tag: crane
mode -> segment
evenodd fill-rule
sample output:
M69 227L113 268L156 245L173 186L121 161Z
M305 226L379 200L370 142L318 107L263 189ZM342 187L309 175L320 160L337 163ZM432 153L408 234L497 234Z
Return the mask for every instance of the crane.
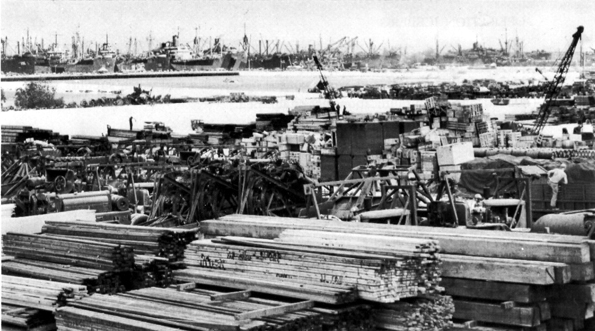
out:
M325 92L329 99L330 109L331 112L335 110L337 108L335 104L335 102L333 99L333 95L329 87L329 84L322 72L323 68L321 63L316 55L315 56L314 54L313 59L319 71L324 88ZM337 109L337 117L339 117L339 110Z
M546 82L547 81L549 82L548 78L547 78L539 68L535 68L535 71L542 75Z
M566 74L570 66L574 52L584 30L584 26L579 26L576 31L572 36L572 41L569 48L560 62L558 68L552 81L548 86L545 96L546 100L537 117L533 131L533 134L540 135L541 131L545 125L551 113L551 105L554 98L559 94L562 84L564 83Z

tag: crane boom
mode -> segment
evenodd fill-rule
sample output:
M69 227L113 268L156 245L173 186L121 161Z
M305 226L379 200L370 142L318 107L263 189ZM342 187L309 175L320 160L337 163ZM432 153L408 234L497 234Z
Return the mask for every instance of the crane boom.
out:
M324 86L325 93L328 97L331 110L331 111L335 110L336 106L333 97L332 93L329 87L329 83L328 82L323 74L323 68L321 63L316 55L315 56L314 54L313 59L319 71L322 82ZM339 112L337 109L337 116L339 116Z
M569 68L578 42L581 38L582 33L584 30L584 26L579 26L576 31L572 36L573 38L571 44L561 61L556 72L553 80L548 86L545 96L545 103L542 107L535 122L534 133L538 135L546 124L551 112L551 105L554 98L559 94L562 84L564 83L566 74Z

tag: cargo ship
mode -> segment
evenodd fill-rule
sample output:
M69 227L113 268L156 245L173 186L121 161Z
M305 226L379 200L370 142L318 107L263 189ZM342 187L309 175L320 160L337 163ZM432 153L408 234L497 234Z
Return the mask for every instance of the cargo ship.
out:
M97 72L112 73L115 71L116 63L116 53L113 51L108 43L104 43L97 53L94 58L88 58L74 59L65 64L64 71L70 73L86 73Z
M28 74L35 74L35 69L36 57L30 53L26 53L22 55L17 55L9 57L3 57L1 61L1 67L2 73Z
M35 65L35 73L61 73L65 72L65 68L68 63L68 59L63 51L57 48L52 49L54 50L47 51L47 53L45 56L37 57Z
M166 49L167 54L171 57L171 66L173 70L180 71L195 71L216 70L221 68L223 55L219 52L213 52L214 48L220 50L219 39L215 39L215 47L209 51L210 54L201 56L194 53L192 49L185 45L180 45L177 36L173 36L172 45ZM203 52L204 55L207 52Z

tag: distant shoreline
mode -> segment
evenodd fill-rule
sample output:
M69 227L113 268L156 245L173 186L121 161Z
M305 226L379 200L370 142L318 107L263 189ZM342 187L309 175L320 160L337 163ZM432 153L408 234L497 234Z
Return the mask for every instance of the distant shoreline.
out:
M176 77L201 77L224 76L239 76L239 72L235 71L219 71L215 72L203 71L198 72L149 72L127 73L95 74L73 75L58 74L44 75L30 75L8 76L4 76L0 77L0 81L5 82L37 81L76 80L108 79L149 78Z

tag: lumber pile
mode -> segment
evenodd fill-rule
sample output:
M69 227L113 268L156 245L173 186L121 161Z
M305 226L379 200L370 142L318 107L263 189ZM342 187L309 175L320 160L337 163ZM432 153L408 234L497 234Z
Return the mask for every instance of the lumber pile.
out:
M167 258L160 258L148 255L135 255L135 268L128 277L126 274L122 274L130 283L126 284L128 289L137 289L156 286L164 287L168 286L174 282L174 279L172 271L170 267L171 265Z
M111 296L103 295L94 295L72 303L67 307L60 308L56 313L56 323L59 330L88 329L109 330L271 330L374 330L369 306L360 304L338 309L316 308L311 300L298 301L285 299L275 299L254 297L250 291L223 290L204 287L198 287L193 283L180 285L179 290L172 288L165 289L149 288Z
M18 258L22 258L71 265L81 267L94 268L112 272L125 271L131 271L134 267L134 254L132 248L115 244L104 243L87 240L76 239L65 237L53 237L41 235L34 235L10 232L2 236L3 240L3 253Z
M210 220L201 222L201 231L207 236L240 236L273 239L282 237L291 230L302 229L335 233L359 234L432 240L439 242L442 262L442 280L440 284L445 288L445 294L452 296L456 307L454 318L459 325L478 324L477 329L498 328L517 330L580 330L588 319L593 318L595 307L595 275L593 268L595 253L595 242L585 237L521 232L511 232L406 226L394 226L379 224L337 222L333 221L229 215L218 220Z
M64 283L3 275L2 278L2 290L1 294L2 302L2 330L35 330L40 331L51 330L55 330L55 320L52 313L56 308L66 305L68 301L80 299L87 296L87 286L76 284Z
M3 253L16 257L2 264L2 274L79 284L89 286L89 293L115 293L127 290L152 286L167 286L173 282L173 275L171 271L169 259L143 255L135 255L132 247L122 245L118 243L108 243L82 238L72 238L67 236L41 235L33 235L13 233L8 233L3 238Z
M1 307L2 309L2 316L1 320L2 324L2 330L10 331L15 330L42 331L56 330L56 323L53 314L49 311L23 307L19 306L2 303Z
M440 260L436 253L439 248L434 241L425 240L357 235L353 238L326 232L304 231L294 231L285 235L277 241L232 237L225 237L214 240L199 240L190 244L185 254L185 264L189 270L178 270L175 275L185 280L200 282L192 277L203 277L204 271L217 270L220 275L235 274L251 278L256 277L274 284L279 282L300 284L304 286L332 289L336 286L355 289L359 298L376 302L393 302L404 298L417 296L421 292L433 293L439 291L438 284L440 273ZM338 303L334 297L313 299L329 303Z
M19 258L2 263L2 275L12 275L37 279L85 285L90 293L115 293L126 290L119 273L92 268L78 267L73 265Z
M69 299L78 299L87 296L87 287L76 284L73 284L39 280L27 278L4 275L2 278L2 303L41 310L53 311L56 308L66 304Z
M56 237L65 237L74 239L91 240L106 243L124 245L133 248L136 254L149 255L153 255L166 258L171 262L181 261L187 244L195 239L196 232L192 230L134 226L116 224L98 223L92 223L73 221L46 221L42 229L43 233Z
M382 330L442 330L447 329L453 325L452 318L454 311L454 302L450 296L436 295L423 296L425 297L408 299L403 301L387 304L382 304L375 306L373 310L377 329Z

